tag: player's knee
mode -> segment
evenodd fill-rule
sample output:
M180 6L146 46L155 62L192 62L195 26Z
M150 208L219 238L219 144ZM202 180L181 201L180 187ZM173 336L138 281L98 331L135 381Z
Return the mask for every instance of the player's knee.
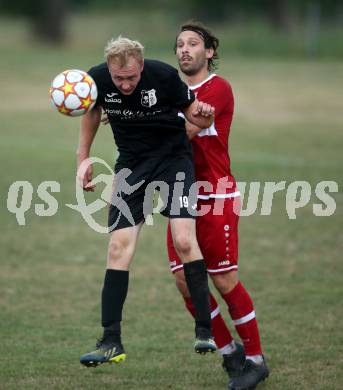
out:
M182 270L180 271L179 271L174 274L175 278L175 282L177 287L179 291L182 295L184 297L188 297L190 296L185 278L183 270Z
M124 247L120 241L118 240L111 240L108 250L108 255L109 259L114 259L120 257L121 253L122 254Z
M180 256L181 257L187 256L190 253L192 249L192 242L190 238L186 235L176 234L173 239L174 241L174 245L177 252Z
M126 239L111 239L109 244L108 253L108 260L111 261L115 261L118 259L123 259L123 258L128 256L129 248L129 243Z
M237 284L239 280L237 271L233 271L228 273L222 274L212 274L211 277L216 288L222 295L226 294L233 290L233 289Z

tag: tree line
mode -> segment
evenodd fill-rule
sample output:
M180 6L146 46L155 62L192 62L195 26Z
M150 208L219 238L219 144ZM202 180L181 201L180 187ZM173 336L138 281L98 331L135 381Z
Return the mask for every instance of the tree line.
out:
M125 10L129 12L133 9L139 10L162 9L167 13L174 13L181 12L187 18L196 19L211 23L244 23L253 18L260 18L274 28L287 33L308 19L315 27L322 23L343 25L343 0L217 0L211 4L206 0L175 0L170 2L165 0L125 0L16 0L16 1L0 0L0 7L1 13L16 16L24 16L30 20L35 36L40 39L54 43L61 43L65 37L67 13L82 7L82 11L89 9Z

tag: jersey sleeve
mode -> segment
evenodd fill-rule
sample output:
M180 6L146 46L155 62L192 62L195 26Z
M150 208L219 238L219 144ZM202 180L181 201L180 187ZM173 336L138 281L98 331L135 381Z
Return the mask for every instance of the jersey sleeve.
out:
M180 109L188 107L195 99L195 95L181 79L176 69L171 70L171 75L169 79L168 88L169 89L168 94L171 100L171 105L176 108Z
M231 86L226 80L222 79L217 79L211 88L206 89L202 95L198 95L198 100L203 101L215 107L215 117L225 112L233 114L234 106L234 100Z

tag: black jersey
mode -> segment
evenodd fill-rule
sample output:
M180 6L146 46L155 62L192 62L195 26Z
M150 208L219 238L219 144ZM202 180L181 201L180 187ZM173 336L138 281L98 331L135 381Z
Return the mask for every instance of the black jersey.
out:
M195 99L194 94L180 78L176 69L165 63L155 60L146 59L139 83L131 95L123 95L116 87L112 80L106 62L90 69L88 73L95 80L98 90L98 96L96 104L101 106L107 114L111 125L119 153L118 161L122 162L136 160L144 157L157 156L161 157L189 152L190 148L185 129L185 120L177 114L180 109L188 107Z

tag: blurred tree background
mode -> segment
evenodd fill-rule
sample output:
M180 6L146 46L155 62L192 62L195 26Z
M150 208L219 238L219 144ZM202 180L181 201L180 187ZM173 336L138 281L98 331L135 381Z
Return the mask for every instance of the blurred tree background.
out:
M28 21L31 35L36 40L56 44L64 44L67 40L71 22L71 16L79 13L116 14L121 13L142 15L141 20L149 19L151 13L159 12L168 21L172 20L174 24L190 19L200 20L212 26L228 32L232 29L241 31L245 30L247 34L251 34L250 43L248 35L244 40L239 40L230 49L244 55L249 54L257 55L260 50L262 55L282 55L343 57L342 31L343 21L343 0L216 0L215 4L209 4L208 0L133 0L129 2L122 0L18 0L14 1L0 0L0 7L2 18L6 15ZM269 44L268 37L275 35L281 46L275 44ZM266 45L260 45L263 38L267 38ZM256 38L256 34L260 36L260 43ZM150 26L154 30L153 20Z

